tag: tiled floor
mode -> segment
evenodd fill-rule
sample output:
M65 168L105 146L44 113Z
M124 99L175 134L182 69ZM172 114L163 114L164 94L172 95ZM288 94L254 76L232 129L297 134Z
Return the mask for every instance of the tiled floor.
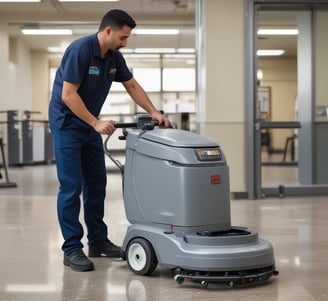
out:
M213 300L272 300L319 301L328 300L328 234L328 196L254 200L232 200L232 225L246 226L259 232L261 237L270 241L274 247L277 268L280 275L261 285L242 288L229 288L211 284L206 290L198 285L185 282L181 287L174 281L172 272L159 267L151 276L138 276L131 272L125 262L103 258L94 259L95 271L82 273L73 271L62 264L62 254L60 249L62 240L56 218L56 201L57 183L54 165L11 168L9 171L10 179L18 184L18 188L0 188L0 301L58 301L62 300L111 301ZM121 182L119 174L108 174L108 198L106 202L106 220L109 225L111 239L118 244L122 242L127 226L121 195Z

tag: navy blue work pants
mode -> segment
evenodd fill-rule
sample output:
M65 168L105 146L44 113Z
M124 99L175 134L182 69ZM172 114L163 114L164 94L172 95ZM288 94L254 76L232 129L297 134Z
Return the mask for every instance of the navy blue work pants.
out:
M83 247L81 240L84 234L83 227L79 220L81 205L80 195L82 191L84 220L87 228L87 237L89 245L97 245L107 239L107 225L103 222L104 212L104 204L106 189L106 170L102 139L100 134L88 127L64 127L60 129L52 127L52 131L57 172L58 179L60 184L57 201L57 209L59 222L64 240L62 250L67 254Z

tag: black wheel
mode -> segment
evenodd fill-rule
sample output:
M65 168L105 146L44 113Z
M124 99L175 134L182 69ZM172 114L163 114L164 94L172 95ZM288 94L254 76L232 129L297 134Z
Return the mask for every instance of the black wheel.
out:
M177 284L183 284L184 280L184 278L178 275L177 274L174 278Z
M148 275L152 273L155 269L157 265L157 260L156 255L152 246L148 240L141 238L134 238L129 244L127 248L126 256L127 258L127 262L131 270L135 273L139 275Z
M231 282L227 283L227 286L231 288L234 287L234 282L233 281L229 281Z
M203 288L207 288L208 286L208 282L206 281L201 281L201 285Z

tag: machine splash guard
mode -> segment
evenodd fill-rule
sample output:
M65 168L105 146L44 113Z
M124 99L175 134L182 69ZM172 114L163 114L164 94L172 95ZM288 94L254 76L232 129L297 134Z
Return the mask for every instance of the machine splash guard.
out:
M224 284L230 287L249 285L255 284L259 284L267 280L272 276L278 276L279 272L276 270L274 265L266 267L255 269L239 271L230 271L210 272L202 271L178 270L174 278L178 284L182 284L186 280L192 282L201 284L202 287L207 288L210 283Z

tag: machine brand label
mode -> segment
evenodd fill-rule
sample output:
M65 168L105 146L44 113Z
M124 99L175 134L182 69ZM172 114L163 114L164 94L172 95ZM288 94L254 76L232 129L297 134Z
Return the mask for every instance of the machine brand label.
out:
M222 184L221 183L221 179L220 175L216 174L215 175L211 175L210 177L210 181L212 185Z

